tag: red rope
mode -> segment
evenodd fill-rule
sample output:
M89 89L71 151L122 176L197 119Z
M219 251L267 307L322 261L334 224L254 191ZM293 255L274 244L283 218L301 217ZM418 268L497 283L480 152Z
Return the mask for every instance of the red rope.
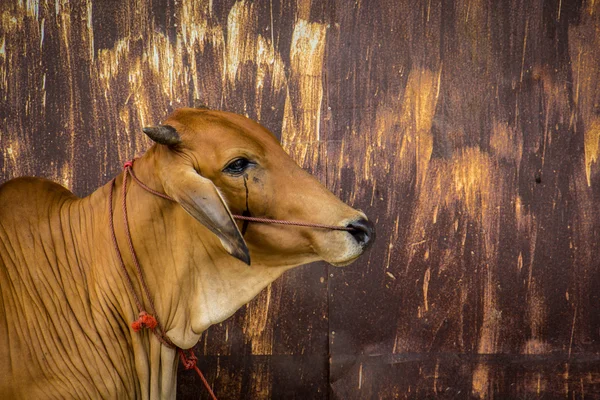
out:
M189 358L185 356L185 352L181 349L178 349L180 357L180 359L186 370L195 369L195 370L205 386L210 395L213 400L217 400L217 399L209 384L204 376L196 364L197 358L194 353L190 348L189 353Z
M139 318L133 323L140 327L145 326L152 326L151 331L154 332L161 342L167 342L168 338L166 338L165 332L156 315L156 309L154 305L153 300L143 275L143 273L134 249L128 221L128 217L126 200L127 188L127 177L131 167L125 169L123 177L122 194L122 207L124 222L124 227L128 244L128 245L138 278L150 307L150 315L142 315L143 311L140 314ZM154 330L155 326L161 334L159 334ZM173 346L169 339L170 347L174 347Z
M118 256L120 266L122 271L126 278L126 283L128 287L130 293L132 293L135 303L139 313L143 312L143 307L133 287L133 285L126 268L120 251L118 246L114 227L113 212L113 194L115 183L114 177L111 183L111 189L109 193L108 203L109 205L109 225L111 230L111 234L112 240Z
M124 164L122 191L122 207L124 227L128 245L135 268L138 279L149 305L151 313L146 312L134 289L133 284L126 267L117 242L114 226L113 213L113 193L116 179L111 180L111 190L109 194L109 222L113 244L118 255L119 263L126 280L127 287L132 295L139 313L138 319L130 324L135 333L145 328L150 330L162 344L170 348L178 350L181 361L186 370L195 369L213 400L217 400L209 384L196 364L197 359L191 349L187 358L182 349L174 345L167 336L156 315L156 310L133 246L128 220L126 197L127 193L127 179L129 174L137 184L147 191L155 195L168 200L175 201L172 197L152 189L139 180L133 171L134 159ZM272 219L237 215L233 215L234 219L260 223L265 223L318 228L346 231L351 231L353 228L330 225Z
M304 222L283 220L279 220L239 215L233 215L234 218L240 220L245 220L253 222L262 223L267 223L284 225L295 226L310 227L328 229L332 230L349 231L353 230L353 228L337 226L321 224Z
M343 231L352 231L354 228L339 226L305 222L296 221L280 220L266 218L254 217L239 215L233 215L233 219L242 220L259 223L266 223L293 226L297 226L318 228ZM129 173L136 182L140 186L147 191L155 195L168 200L175 201L173 198L165 194L152 189L139 180L133 172L133 164L134 160L128 162L124 164L125 172L129 171Z
M197 358L191 348L189 351L189 357L186 357L184 351L173 344L167 336L158 319L154 316L156 313L153 301L143 275L142 270L136 255L133 245L128 223L126 198L127 190L127 176L129 172L133 176L131 168L132 162L128 162L125 166L122 189L122 206L124 221L124 226L128 244L138 277L151 309L152 313L150 314L145 311L141 302L134 289L132 281L125 264L118 246L114 227L113 210L113 194L115 183L115 178L111 182L111 188L108 199L109 207L109 222L112 240L119 260L119 264L126 279L127 286L134 299L137 308L139 313L138 319L131 324L132 329L137 332L145 328L150 330L162 344L169 348L177 349L179 353L181 361L186 370L194 368L213 400L217 400L212 389L202 373L196 364Z

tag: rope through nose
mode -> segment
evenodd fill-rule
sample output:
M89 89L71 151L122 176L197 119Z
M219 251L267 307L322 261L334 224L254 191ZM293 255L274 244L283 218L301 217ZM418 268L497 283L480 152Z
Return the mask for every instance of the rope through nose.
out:
M259 223L284 225L291 226L296 226L317 228L341 231L354 231L354 228L332 225L313 223L297 221L281 220L266 218L237 215L233 214L233 218L237 220L242 220ZM133 171L133 164L134 160L125 163L124 168L138 185L148 192L165 199L175 201L173 198L165 194L152 189L139 180Z
M234 218L240 220L245 220L253 222L262 223L267 223L284 225L295 226L310 227L328 229L332 230L347 231L351 231L355 229L353 228L331 225L320 224L304 222L283 220L245 216L239 215L233 215Z

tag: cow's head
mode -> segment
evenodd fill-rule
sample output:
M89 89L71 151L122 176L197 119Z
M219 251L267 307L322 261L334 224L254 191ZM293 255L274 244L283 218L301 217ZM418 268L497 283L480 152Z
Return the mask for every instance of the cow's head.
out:
M227 112L186 108L177 110L161 125L144 128L144 132L153 140L163 146L156 146L156 167L165 192L172 197L191 215L217 236L228 253L249 264L250 258L265 265L297 265L321 259L335 265L345 265L356 259L374 239L373 227L362 212L353 209L339 200L313 177L302 169L287 155L273 135L261 125L245 117ZM231 214L242 214L275 219L301 221L355 228L350 232L313 228L251 223L235 222Z

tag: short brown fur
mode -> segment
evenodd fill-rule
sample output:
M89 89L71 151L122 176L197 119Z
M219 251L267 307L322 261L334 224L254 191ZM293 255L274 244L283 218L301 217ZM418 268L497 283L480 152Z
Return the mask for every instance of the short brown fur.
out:
M175 203L152 195L129 183L127 200L132 239L161 320L172 343L184 349L195 345L204 329L227 318L282 273L294 266L321 259L340 266L355 260L365 249L347 232L270 225L250 224L243 238L230 214L247 212L259 216L344 226L365 216L344 204L301 168L285 153L273 135L260 125L241 116L219 111L180 109L163 122L177 129L182 143L170 146L154 144L134 165L135 174L149 186L178 199ZM112 187L109 183L82 200L59 185L43 179L19 178L0 185L0 359L10 361L0 363L0 398L174 398L177 363L176 352L161 345L149 332L134 333L128 325L138 316L131 293L127 292L110 237L107 199ZM120 207L113 208L118 245L131 276L135 276L127 249ZM242 156L254 163L238 177L225 172L227 164ZM121 204L121 191L114 189L114 205ZM252 266L241 261L247 250ZM120 174L116 179L117 188L123 182ZM141 294L137 279L133 287Z

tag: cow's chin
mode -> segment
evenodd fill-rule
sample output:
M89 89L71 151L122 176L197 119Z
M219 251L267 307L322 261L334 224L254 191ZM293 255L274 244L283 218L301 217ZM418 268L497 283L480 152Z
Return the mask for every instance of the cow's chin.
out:
M335 267L343 267L347 266L351 264L359 258L359 256L358 256L349 260L340 262L330 262L328 263Z
M317 254L326 262L336 267L344 267L356 261L364 252L364 247L358 244L350 234L341 231L331 233L324 238L325 240L319 243L314 246L317 251Z

